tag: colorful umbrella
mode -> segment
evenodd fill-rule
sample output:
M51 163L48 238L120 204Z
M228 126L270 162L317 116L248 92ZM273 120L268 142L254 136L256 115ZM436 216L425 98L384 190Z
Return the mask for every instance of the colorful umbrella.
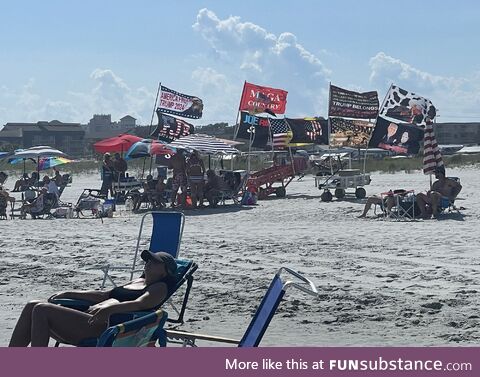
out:
M94 148L98 153L115 152L122 152L126 151L135 143L142 140L142 138L134 135L122 134L111 138L105 139L93 144Z
M66 154L59 150L52 148L48 146L36 146L31 148L15 150L13 155L8 161L13 164L13 163L22 162L24 163L23 168L25 174L25 162L28 158L37 163L37 171L40 172L40 159L50 157L66 157Z
M157 155L170 155L176 153L176 148L172 147L157 140L148 139L144 139L135 143L130 147L125 156L126 160L130 159L146 157L151 157Z
M68 163L75 161L64 157L41 157L38 161L38 169L39 171L44 170L46 170L54 167L60 165ZM19 163L24 162L27 160L31 160L32 162L37 163L33 158L27 158L29 159L21 158L13 158L8 161L12 164L16 164Z

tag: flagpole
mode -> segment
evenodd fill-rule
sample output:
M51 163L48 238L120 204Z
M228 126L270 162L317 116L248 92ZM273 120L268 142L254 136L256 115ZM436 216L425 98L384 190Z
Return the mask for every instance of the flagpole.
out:
M151 132L151 129L153 122L154 115L156 111L156 109L159 93L161 89L161 82L159 82L159 83L156 96L154 105L153 109L150 123L149 128L149 136Z
M236 139L238 132L239 127L238 120L240 112L241 104L244 94L245 90L246 80L244 80L244 85L242 91L241 99L238 107L236 119L235 124L234 135L233 139L236 140Z
M380 107L379 108L377 115L377 120L376 118L375 123L374 127L375 129L378 118L380 115L380 113L384 106L388 96L390 92L393 85L393 83L392 82L384 98ZM363 174L365 174L366 168L366 163L369 145L369 142L372 136L373 136L373 131L375 130L372 130L372 132L366 146L364 159L363 170Z
M331 134L331 130L330 111L331 91L331 82L329 82L329 86L328 105L328 116L327 127L328 145L329 159L330 163L331 175L333 175L333 171L331 151L330 140ZM342 165L340 158L340 169Z

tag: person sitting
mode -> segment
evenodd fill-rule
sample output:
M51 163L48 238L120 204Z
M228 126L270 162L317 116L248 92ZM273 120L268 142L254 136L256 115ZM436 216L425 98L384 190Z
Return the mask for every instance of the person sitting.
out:
M156 182L151 174L149 174L146 178L146 182L143 183L143 192L139 192L138 194L134 196L133 201L133 210L135 211L140 209L141 204L145 202L149 202L149 194L150 194L155 191L156 183Z
M9 194L4 188L1 184L0 187L0 218L4 217L6 220L7 216L6 209L9 202L13 203L15 202L15 198L9 195Z
M64 183L64 179L62 175L60 173L58 169L54 167L53 169L55 173L53 178L52 179L55 183L58 186L56 187L61 187L65 184L66 186L66 183Z
M42 180L45 188L46 188L48 193L51 194L55 195L56 198L58 202L58 200L60 196L60 192L55 182L49 178L50 177L46 175Z
M427 219L432 216L437 217L439 213L439 208L441 205L442 198L448 199L449 203L453 202L462 189L462 185L453 179L447 178L444 166L440 166L435 169L435 177L437 180L433 184L430 190L425 193L420 193L416 195L416 201L421 213L422 218Z
M9 345L11 347L27 347L30 343L32 347L48 346L50 337L59 341L77 346L83 339L97 337L108 327L109 318L112 314L139 311L147 311L156 309L175 289L175 277L177 266L175 260L170 254L163 252L153 253L145 249L140 256L146 262L143 275L139 278L131 281L124 285L105 291L92 290L88 291L70 291L59 293L49 299L70 299L85 300L92 303L88 310L84 312L51 303L36 301L31 301L25 305L15 327Z
M394 206L395 206L395 202L394 191L390 190L384 197L376 195L371 196L368 198L363 210L362 214L357 217L361 218L365 218L369 210L371 209L372 205L379 205L384 213L389 214ZM399 190L394 190L397 191Z
M128 168L128 166L126 160L122 158L120 154L115 152L114 157L113 165L115 177L115 181L125 178L126 172Z
M24 191L29 187L30 182L30 178L28 174L29 173L24 173L22 177L23 178L21 178L15 182L13 192L17 192Z
M154 190L149 192L148 195L148 200L152 203L154 210L158 207L164 207L166 206L165 201L165 190L166 186L164 182L164 178L163 177L159 177L155 185L155 189Z
M42 212L44 208L44 204L45 196L47 193L47 188L43 187L40 191L39 195L30 203L24 203L21 208L20 210L21 216L21 218L25 219L27 214L30 214L34 219L37 213L38 214Z
M214 207L217 205L218 197L220 191L229 190L226 182L212 170L208 170L206 174L207 174L207 182L205 186L205 197L207 198L210 207Z

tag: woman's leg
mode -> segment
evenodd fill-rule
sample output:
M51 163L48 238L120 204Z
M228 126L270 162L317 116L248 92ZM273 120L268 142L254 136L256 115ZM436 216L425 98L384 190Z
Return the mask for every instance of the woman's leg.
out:
M14 329L9 345L9 347L26 347L30 342L31 338L31 334L32 312L34 308L37 304L41 303L41 301L31 301L25 305Z
M358 218L366 217L366 215L370 209L373 204L381 204L382 201L381 198L375 197L376 196L372 196L368 198L363 211L361 215L357 217L360 217Z
M107 327L106 323L99 323L91 325L88 322L92 315L72 309L49 303L41 303L34 306L32 313L31 332L31 343L32 347L48 346L50 336L67 343L75 345L85 338L98 337Z

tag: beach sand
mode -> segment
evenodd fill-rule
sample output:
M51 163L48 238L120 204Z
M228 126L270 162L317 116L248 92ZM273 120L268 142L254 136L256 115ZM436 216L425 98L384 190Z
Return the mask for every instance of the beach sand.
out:
M365 201L351 197L328 203L320 202L320 192L314 185L314 176L306 176L300 181L295 180L287 187L287 198L265 200L252 207L227 206L214 209L187 211L180 256L194 260L199 264L185 317L186 321L179 329L237 338L242 336L273 275L282 265L301 272L318 286L319 298L315 299L294 289L288 291L264 338L262 345L289 346L412 346L475 345L480 341L480 261L479 250L480 202L476 196L480 191L480 176L478 168L447 169L448 176L459 176L464 187L457 204L466 208L461 214L446 215L442 220L388 221L373 217L358 220ZM44 299L61 290L98 288L103 274L95 267L105 263L126 264L131 262L142 215L119 210L114 218L98 219L12 220L0 221L0 345L6 345L23 305L30 299ZM422 191L428 187L429 178L418 171L411 174L372 174L372 184L366 187L369 195L400 188ZM74 176L74 184L65 190L62 200L75 202L84 187L99 187L98 175Z

